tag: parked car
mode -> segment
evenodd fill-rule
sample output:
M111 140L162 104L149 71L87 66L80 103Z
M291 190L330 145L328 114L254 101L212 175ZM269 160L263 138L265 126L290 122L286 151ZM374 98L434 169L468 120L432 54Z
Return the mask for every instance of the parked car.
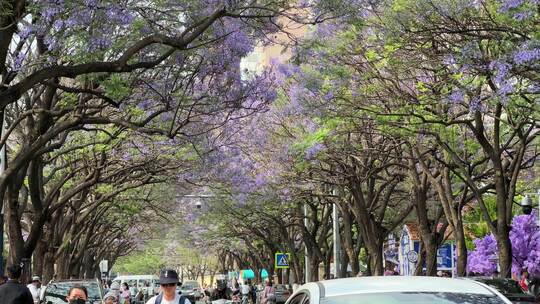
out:
M486 304L511 304L511 302L495 289L474 280L431 277L397 276L379 277L365 277L338 279L308 283L302 286L287 300L286 304L317 304L321 303L330 304L354 304L358 303L375 304L427 303L432 304L459 304L463 303Z
M183 281L181 286L177 287L177 291L187 298L191 303L193 303L203 297L202 296L201 289L199 283L196 281L189 280L187 281Z
M528 304L538 302L539 299L537 299L532 295L527 293L521 289L518 282L512 279L508 278L479 277L471 277L470 279L483 283L494 288L500 292L514 304Z
M87 304L101 304L103 300L103 291L99 280L95 279L82 279L80 280L54 280L48 283L44 291L40 300L40 304L63 304L67 303L66 298L71 287L77 285L82 286L86 288L88 292L88 299Z

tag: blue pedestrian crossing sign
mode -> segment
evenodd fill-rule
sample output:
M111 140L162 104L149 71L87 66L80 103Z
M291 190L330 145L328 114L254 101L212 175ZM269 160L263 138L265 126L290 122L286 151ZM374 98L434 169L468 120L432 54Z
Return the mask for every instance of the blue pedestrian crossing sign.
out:
M275 268L277 269L281 268L284 269L289 268L290 253L275 253Z

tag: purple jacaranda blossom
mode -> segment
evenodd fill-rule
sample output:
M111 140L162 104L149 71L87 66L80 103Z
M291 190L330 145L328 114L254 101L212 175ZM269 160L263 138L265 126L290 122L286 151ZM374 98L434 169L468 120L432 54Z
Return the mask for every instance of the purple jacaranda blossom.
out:
M25 39L29 37L33 32L33 31L32 27L28 26L26 27L25 27L21 30L18 33L19 37L24 40Z
M315 158L324 147L324 144L320 143L316 143L310 147L305 151L305 158L309 160Z
M494 80L497 84L499 84L505 81L509 77L509 73L511 69L511 65L508 63L503 61L497 60L493 60L489 65L490 70L492 70L495 75Z
M267 184L267 180L265 176L261 173L259 175L258 173L255 179L255 186L259 188L262 187Z
M456 64L456 60L454 55L452 55L448 54L450 55L445 55L443 59L443 63L446 65L452 65Z
M58 31L62 29L64 25L64 21L62 19L58 19L56 20L55 20L53 24L53 28Z
M469 42L471 43L467 43L461 50L461 53L462 57L471 60L477 59L481 57L481 53L478 46L475 42Z
M512 247L512 270L514 274L519 274L522 269L527 269L530 274L534 276L540 275L540 230L536 223L537 221L535 214L529 215L520 215L515 217L512 221L512 227L509 236ZM498 246L492 233L483 238L474 240L475 247L474 251L469 252L467 270L478 274L489 275L493 274L497 268L497 258Z
M283 75L284 77L288 78L300 72L300 67L296 65L283 63L280 63L279 59L275 58L274 57L271 61L272 65L277 67L277 71Z
M125 162L130 162L132 159L132 155L128 152L124 152L122 156L122 160Z
M151 107L153 102L152 100L148 99L144 99L143 101L138 104L138 107L143 110L145 110Z
M49 50L53 50L57 48L58 46L58 42L57 38L51 35L47 35L44 39L44 42L47 46Z
M329 90L324 96L324 98L323 96L324 100L329 101L333 99L334 98L334 94L333 91Z
M473 241L475 247L475 251L469 252L468 256L467 271L477 274L486 275L490 275L494 273L497 269L497 261L498 259L496 254L497 250L497 244L495 238L491 233L485 237L481 239L477 239Z
M173 113L169 112L164 112L166 113L161 114L161 116L160 116L162 121L164 122L168 122L172 120L173 118Z
M91 9L96 9L98 6L100 2L100 0L85 0L84 2L87 7Z
M526 268L532 276L540 275L540 230L537 225L537 218L533 213L531 215L521 215L514 217L512 224L512 228L509 235L512 245L512 258L513 256L512 271L517 274L520 273L521 269Z
M514 15L514 19L518 21L523 21L530 18L534 16L534 13L532 12L516 12Z
M499 84L499 88L498 88L497 92L500 96L504 96L510 94L514 92L514 85L509 81L503 81L503 82Z
M479 111L481 112L483 108L481 103L481 99L478 97L474 97L470 100L469 107L469 111L472 113L479 112Z
M311 1L309 0L302 0L298 1L298 4L299 8L303 9L306 8L310 7L311 3Z
M42 12L42 16L46 21L51 22L61 11L59 8L55 7L46 7Z
M134 16L128 11L118 6L114 5L106 8L106 16L111 20L118 23L123 25L127 25L132 23L134 19Z
M323 38L322 39L335 37L338 32L342 30L342 24L341 26L334 22L325 22L327 23L322 23L317 26L316 33L317 37Z
M540 61L540 48L535 48L527 49L516 51L513 55L513 59L515 63L520 65L527 64L533 62L538 62L539 59Z
M451 103L456 104L464 102L465 98L465 95L463 91L459 90L454 90L448 97L448 101Z
M103 50L109 47L112 43L112 41L107 37L91 37L88 43L88 47L91 52L99 50Z
M514 9L520 7L524 2L524 0L502 0L500 10L503 12L505 12L511 9Z
M311 133L315 132L319 127L319 124L318 124L314 121L311 119L306 119L305 123L304 124L307 131Z
M14 61L13 66L13 70L17 71L21 69L23 65L23 63L26 57L26 54L22 52L19 52L15 58Z
M67 27L84 26L90 25L92 21L92 14L91 10L85 9L84 9L73 12L65 22L65 26Z
M528 84L527 90L531 93L536 94L540 93L540 85L536 84L530 84L529 86Z

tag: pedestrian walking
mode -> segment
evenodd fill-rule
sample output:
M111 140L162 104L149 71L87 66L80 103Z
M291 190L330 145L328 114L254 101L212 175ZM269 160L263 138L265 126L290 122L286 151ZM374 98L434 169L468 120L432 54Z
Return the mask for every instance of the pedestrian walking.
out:
M181 295L176 292L176 288L179 283L179 280L177 272L173 270L165 270L160 273L159 283L160 285L160 293L156 296L149 299L146 304L192 304L185 296Z
M32 279L31 283L27 285L27 287L32 295L34 303L37 304L39 303L40 289L41 285L41 281L39 276L33 276Z
M527 270L523 269L521 272L521 277L519 281L519 284L523 291L528 292L529 290L529 274Z
M120 283L118 281L114 281L110 284L110 288L108 292L112 293L116 297L117 301L119 301L120 295Z
M34 301L32 295L27 287L20 283L20 280L22 272L22 267L19 265L12 265L7 268L8 276L8 281L4 284L0 286L0 304L34 304Z
M248 282L248 283L250 287L250 294L251 302L252 304L256 304L257 300L257 288L255 284L254 285L250 279Z
M271 281L269 279L266 283L266 285L262 293L261 300L261 304L266 304L275 303L276 299L275 294L275 288L271 285L273 285Z
M85 286L75 285L69 289L66 299L69 304L86 304L86 303L88 299L88 292Z
M129 285L125 282L123 283L122 283L120 295L120 304L131 304L131 293L129 287Z
M107 304L113 304L117 303L117 298L115 294L111 292L108 292L104 297L104 303Z

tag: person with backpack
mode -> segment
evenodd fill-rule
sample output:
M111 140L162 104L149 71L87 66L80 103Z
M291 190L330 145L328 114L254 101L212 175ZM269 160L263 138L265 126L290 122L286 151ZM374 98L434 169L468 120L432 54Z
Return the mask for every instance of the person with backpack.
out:
M170 270L165 270L160 273L159 283L161 287L158 295L151 298L145 304L192 304L185 296L181 295L176 292L176 287L179 283L179 278L177 272L169 269Z
M276 301L275 293L275 289L272 285L272 281L268 280L262 294L261 299L261 304L268 304L275 303Z

